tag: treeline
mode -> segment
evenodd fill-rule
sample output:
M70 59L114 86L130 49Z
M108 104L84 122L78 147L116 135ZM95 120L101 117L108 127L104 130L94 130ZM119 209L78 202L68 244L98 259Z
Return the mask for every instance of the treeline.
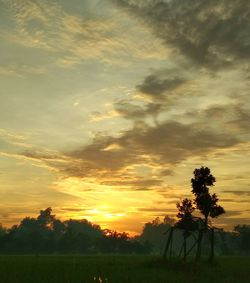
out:
M250 225L238 225L234 227L233 231L225 231L222 229L215 229L215 251L216 255L250 255ZM162 252L166 244L166 233L169 229L169 228L175 224L175 219L166 216L162 222L159 218L154 219L152 222L146 223L143 229L142 233L139 237L141 242L149 242L152 248L152 252L157 254ZM178 255L182 246L183 242L183 236L184 230L180 229L174 229L173 244L172 251L173 249L173 255ZM204 238L202 244L202 249L204 254L209 253L210 249L209 242L209 232ZM197 238L198 234L193 233L189 238L187 244L187 250L193 245L195 241L195 237Z
M166 240L166 231L175 223L174 219L167 217L162 221L157 218L151 222L145 224L141 235L132 238L126 233L121 233L107 229L103 230L97 225L90 222L85 219L81 220L73 220L61 221L52 214L52 208L41 210L37 218L33 218L27 217L22 220L19 225L15 225L9 229L0 226L0 254L96 254L100 253L113 254L117 253L122 254L147 254L154 253L159 254L163 251ZM216 231L216 253L225 255L230 254L250 254L250 225L237 225L232 233L221 230ZM177 254L180 248L182 241L182 231L177 229L175 233L173 245L173 252Z
M52 208L48 208L44 210L41 210L39 216L36 218L27 217L22 220L19 225L15 225L9 229L0 226L0 253L5 254L70 254L74 253L79 254L116 253L126 254L131 253L136 253L141 254L150 253L150 247L148 244L140 242L134 239L130 239L127 233L120 233L110 230L102 230L99 225L93 224L85 219L81 220L73 220L61 221L52 214Z

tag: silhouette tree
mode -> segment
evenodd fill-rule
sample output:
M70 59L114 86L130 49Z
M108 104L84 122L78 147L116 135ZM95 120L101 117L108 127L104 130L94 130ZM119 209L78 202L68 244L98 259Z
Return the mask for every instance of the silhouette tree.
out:
M208 226L209 217L214 218L219 216L225 212L224 208L217 204L218 198L216 194L211 194L209 190L213 186L216 181L215 177L211 173L209 167L202 167L194 170L194 178L191 179L192 187L192 192L195 197L194 202L197 208L204 217L203 230L207 232L210 227L210 244L211 250L210 255L210 259L212 262L214 255L214 228ZM199 259L201 256L201 244L203 236L203 232L200 228L198 237L197 248L196 259Z
M213 260L214 254L214 228L208 225L209 217L214 218L219 216L225 212L224 208L217 204L218 198L216 194L211 194L209 190L211 186L213 186L216 181L214 176L210 172L210 168L201 166L203 167L194 170L194 176L191 180L192 186L192 192L194 195L194 201L186 198L180 203L179 201L177 204L178 211L177 218L179 219L175 225L168 230L168 237L166 247L164 253L165 258L169 249L171 254L172 244L174 228L179 228L183 230L183 244L180 253L184 252L184 260L186 257L192 250L197 245L196 259L199 259L201 256L202 238L205 233L209 236L210 242L210 260ZM187 238L190 236L191 232L198 232L198 238L194 237L195 241L187 253L186 249L187 245ZM204 217L204 221L201 217L194 217L192 214L197 208Z
M151 244L153 252L159 252L162 248L165 242L165 232L174 224L175 220L172 218L168 216L167 215L162 223L158 216L153 220L151 222L145 223L140 238L143 243L147 242Z
M38 215L37 220L39 224L40 225L42 226L40 227L51 229L54 221L55 221L55 215L52 215L52 208L50 207L46 208L45 210L41 210L39 216Z
M188 231L192 231L198 228L197 227L197 226L192 214L195 209L192 200L186 198L180 203L179 201L176 205L179 211L177 215L177 218L180 220L174 225L178 228L184 229L184 230Z
M187 254L187 239L190 235L192 231L194 231L198 229L198 225L194 218L192 214L195 209L192 200L185 198L181 203L179 202L176 204L179 211L178 210L177 218L179 219L175 225L176 228L179 228L183 230L183 247L182 245L184 260L186 260Z
M250 225L238 225L234 227L234 231L237 233L238 243L239 241L238 245L239 251L243 254L250 254Z
M204 225L206 230L208 227L208 221L209 217L214 218L219 216L224 213L225 213L225 211L223 207L217 204L218 200L218 198L216 194L211 195L209 190L211 186L213 186L216 181L215 177L210 173L210 169L207 167L203 167L203 166L199 169L195 169L194 172L194 178L191 179L192 187L192 193L193 193L195 197L194 202L197 208L204 217Z

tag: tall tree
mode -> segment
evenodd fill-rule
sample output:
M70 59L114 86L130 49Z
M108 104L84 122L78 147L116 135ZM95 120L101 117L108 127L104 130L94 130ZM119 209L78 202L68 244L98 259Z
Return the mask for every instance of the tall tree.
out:
M192 214L195 209L195 207L192 200L185 198L182 202L178 202L177 205L178 211L177 218L179 219L177 223L174 226L183 230L182 236L183 234L183 245L181 249L181 252L183 249L183 253L184 259L185 261L188 254L187 249L187 240L190 235L191 235L191 231L195 231L198 229L198 225L195 219Z
M225 213L225 211L223 207L217 204L218 200L218 198L216 194L211 194L209 190L213 186L216 181L215 177L211 174L210 169L207 167L202 167L194 170L194 178L191 179L192 187L192 192L195 196L194 202L197 208L201 213L204 217L204 221L205 229L209 228L208 227L208 221L209 217L214 218L219 216L224 213Z
M183 230L191 231L196 229L196 224L192 215L192 214L195 209L195 208L193 205L193 204L192 200L186 198L180 203L179 201L177 204L178 211L177 218L179 219L177 223L174 225L178 228L185 229Z

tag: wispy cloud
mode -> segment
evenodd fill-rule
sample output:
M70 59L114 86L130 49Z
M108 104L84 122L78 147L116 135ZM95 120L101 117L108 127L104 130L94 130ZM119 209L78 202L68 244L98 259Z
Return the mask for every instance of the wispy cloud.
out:
M128 212L124 218L132 228L133 212L142 214L141 222L149 220L146 216L163 216L164 212L175 213L175 202L190 192L188 182L194 168L208 162L221 172L219 189L227 206L232 204L237 207L223 220L226 225L246 216L239 213L248 204L242 199L248 197L248 178L237 178L249 164L250 103L249 98L249 25L249 6L242 0L215 1L175 0L142 1L138 0L82 1L79 7L66 1L0 0L9 22L0 31L0 40L6 43L4 48L13 47L12 53L19 48L30 56L18 59L16 63L5 58L0 69L0 74L7 76L7 83L17 76L25 79L34 75L32 81L18 80L17 89L10 87L10 99L7 104L9 109L14 102L16 106L1 120L15 129L24 124L28 129L35 120L31 139L14 131L0 130L1 146L0 155L5 159L14 159L37 170L43 170L55 177L48 187L59 194L58 199L69 194L78 200L73 207L63 203L62 213L67 211L67 215L92 217L105 212L107 216L102 223L106 224L118 213L125 213L118 208L128 205ZM111 208L101 207L100 202L112 203ZM232 186L232 180L238 180L238 191ZM13 122L16 110L21 120ZM79 206L84 200L91 207ZM151 203L164 200L159 207ZM40 107L40 98L45 99ZM8 92L3 99L8 100ZM48 74L48 68L54 71ZM41 74L44 80L38 80ZM110 192L111 200L107 199Z
M133 53L133 58L158 59L166 57L166 53L161 46L160 41L149 44L144 44L150 41L151 34L141 26L136 25L129 33L125 32L127 25L126 14L110 6L109 10L109 14L100 16L89 16L87 13L80 16L76 9L76 14L67 12L57 1L35 1L26 0L22 1L16 0L12 1L3 1L11 12L16 25L16 30L10 34L2 33L2 38L25 46L31 48L39 48L57 54L57 58L55 62L58 66L68 68L89 59L94 59L104 63L111 64L127 65L128 61L123 58L129 58ZM143 36L145 41L139 40L138 35ZM103 4L100 4L100 10ZM156 46L159 51L156 52ZM83 7L86 4L82 3Z
M22 78L24 78L28 76L29 75L40 75L45 73L46 71L45 67L39 66L34 66L22 64L8 64L10 65L0 66L0 74L3 75L12 76L16 76Z
M250 27L249 12L249 8L244 0L216 1L201 1L189 0L185 1L179 0L162 1L164 0L154 1L145 1L142 5L142 1L118 0L113 1L143 21L151 28L155 35L163 40L164 44L173 48L176 54L179 52L194 62L195 64L204 65L211 68L223 68L245 59L250 59L249 36L248 31Z

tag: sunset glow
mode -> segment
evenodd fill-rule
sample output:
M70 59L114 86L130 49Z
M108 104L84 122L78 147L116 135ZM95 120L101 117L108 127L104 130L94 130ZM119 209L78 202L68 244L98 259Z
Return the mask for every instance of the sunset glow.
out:
M200 7L191 7L183 1L82 0L0 0L0 123L0 223L8 227L19 222L24 216L36 216L42 208L53 207L53 214L62 219L87 219L105 228L120 231L126 231L133 235L140 232L145 223L157 217L176 216L176 202L191 196L191 180L194 169L204 165L209 167L216 180L213 192L218 193L221 204L227 212L214 222L220 227L230 230L237 224L247 224L250 220L250 95L249 65L250 53L249 36L250 20L239 1L220 1L207 4L200 0ZM214 26L207 24L212 16ZM233 22L238 19L237 25Z

